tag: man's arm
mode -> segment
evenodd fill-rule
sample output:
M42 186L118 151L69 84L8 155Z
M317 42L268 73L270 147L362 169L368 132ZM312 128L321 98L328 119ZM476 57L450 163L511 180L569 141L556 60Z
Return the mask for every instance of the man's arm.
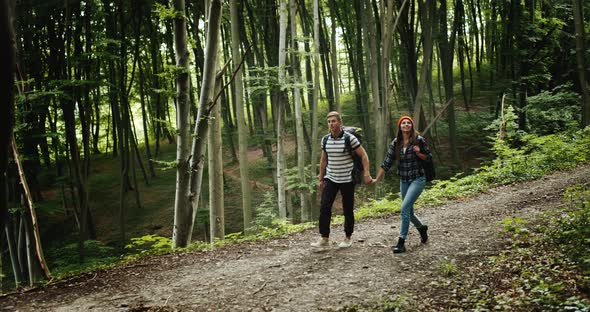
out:
M319 182L319 189L321 193L323 189L323 185L324 177L326 172L327 162L326 152L322 150L321 158L320 163L320 171L318 176Z

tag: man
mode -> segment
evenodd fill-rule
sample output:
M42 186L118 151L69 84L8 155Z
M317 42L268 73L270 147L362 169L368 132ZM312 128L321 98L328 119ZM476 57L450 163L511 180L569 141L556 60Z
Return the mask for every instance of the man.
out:
M339 190L342 196L343 212L345 218L344 229L346 238L339 244L339 248L346 248L352 245L351 237L354 229L354 185L352 177L352 172L354 165L353 159L350 150L362 159L363 169L364 167L363 179L366 184L371 184L372 180L369 169L369 162L367 154L357 138L353 134L343 131L341 115L337 112L333 111L327 114L327 121L330 132L322 140L322 154L320 163L319 186L319 190L321 194L321 201L319 225L319 229L321 236L320 240L311 244L314 247L328 247L330 244L329 240L332 205ZM351 143L346 147L347 141Z

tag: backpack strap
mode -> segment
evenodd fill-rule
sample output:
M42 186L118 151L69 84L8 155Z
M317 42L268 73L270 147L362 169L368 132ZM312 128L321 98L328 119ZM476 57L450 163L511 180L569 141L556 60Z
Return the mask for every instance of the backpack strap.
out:
M347 149L352 156L352 150L350 134L345 131L344 132L345 148L344 153L345 151L346 153Z
M326 157L326 161L328 161L328 153L326 152L326 148L327 142L329 138L329 135L331 134L329 134L325 135L322 139L322 149L325 153Z
M322 139L322 150L325 151L326 149L326 147L328 139L328 135L325 135Z
M425 138L422 136L418 136L417 138L421 152L425 154L427 154L423 152L425 152ZM427 156L429 156L428 153ZM429 159L425 160L428 161L428 160Z

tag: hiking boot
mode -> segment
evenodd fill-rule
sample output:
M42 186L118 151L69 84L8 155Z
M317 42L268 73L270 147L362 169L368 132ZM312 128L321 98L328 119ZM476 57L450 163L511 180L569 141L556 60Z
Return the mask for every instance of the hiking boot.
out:
M346 237L343 241L339 243L338 247L341 248L346 248L351 247L352 243L353 243L350 237Z
M318 240L318 241L311 243L311 247L318 248L324 248L329 247L330 243L329 244L329 240L327 237L323 237Z
M420 234L422 244L423 244L427 243L428 239L428 233L427 235L428 226L426 225L424 225L419 228L418 229L418 230Z
M399 238L397 245L392 247L393 252L394 254L401 253L405 252L406 250L405 245L404 247L405 241L405 239L401 238Z

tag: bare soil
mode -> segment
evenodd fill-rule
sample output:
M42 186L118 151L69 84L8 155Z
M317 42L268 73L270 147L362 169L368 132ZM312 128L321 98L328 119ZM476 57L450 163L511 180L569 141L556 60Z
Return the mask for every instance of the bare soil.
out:
M317 230L311 230L280 239L229 246L207 252L153 257L113 269L86 274L42 288L25 291L0 298L0 311L77 311L84 310L117 311L324 311L337 310L347 305L371 305L402 294L419 299L429 297L429 283L440 274L440 264L444 261L454 260L460 264L498 254L504 244L498 233L501 229L500 221L507 217L519 216L524 219L531 219L541 213L562 205L561 196L568 186L590 182L590 165L584 165L568 171L556 173L535 181L499 187L473 198L449 202L441 206L420 208L416 213L430 226L430 243L421 246L417 230L411 228L407 253L399 255L392 254L390 247L395 242L399 227L399 216L359 221L356 226L353 247L339 250L336 243L344 237L341 226L332 226L333 242L331 248L321 251L310 248L309 243L318 238Z

